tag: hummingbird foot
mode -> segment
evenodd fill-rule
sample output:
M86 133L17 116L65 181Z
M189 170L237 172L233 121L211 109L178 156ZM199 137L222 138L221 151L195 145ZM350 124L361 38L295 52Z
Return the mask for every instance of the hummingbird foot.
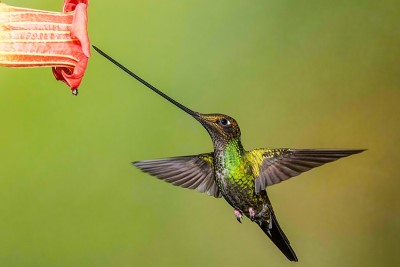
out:
M239 223L242 223L242 219L243 215L241 211L237 209L234 209L234 214Z
M256 212L251 206L248 210L249 214L249 217L251 221L254 221L255 220Z

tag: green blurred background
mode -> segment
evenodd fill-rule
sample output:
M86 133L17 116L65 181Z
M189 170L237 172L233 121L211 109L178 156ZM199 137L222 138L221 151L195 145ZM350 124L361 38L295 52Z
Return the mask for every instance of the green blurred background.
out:
M367 152L329 164L269 189L269 193L279 219L299 258L298 266L399 266L400 232L399 162L400 126L400 2L396 0L374 1L284 1L280 0L260 1L92 1L89 7L89 28L91 41L168 94L194 110L206 113L218 112L232 115L241 125L244 147L345 148L369 148ZM67 87L53 78L50 69L0 69L0 117L2 125L0 135L0 266L292 266L259 229L247 219L241 226L234 218L232 209L225 201L192 191L174 187L142 173L130 165L130 161L209 152L213 147L206 132L196 121L153 93L92 51L92 56L78 97L73 97ZM50 10L61 10L62 1L26 1L7 0L7 4Z

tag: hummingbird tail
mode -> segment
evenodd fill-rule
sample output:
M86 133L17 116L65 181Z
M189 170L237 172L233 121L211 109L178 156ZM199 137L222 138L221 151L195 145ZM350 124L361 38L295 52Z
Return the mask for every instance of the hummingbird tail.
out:
M290 261L295 261L297 263L298 259L294 251L290 245L290 243L280 226L275 215L273 211L271 211L270 218L270 222L263 222L259 225L262 230Z

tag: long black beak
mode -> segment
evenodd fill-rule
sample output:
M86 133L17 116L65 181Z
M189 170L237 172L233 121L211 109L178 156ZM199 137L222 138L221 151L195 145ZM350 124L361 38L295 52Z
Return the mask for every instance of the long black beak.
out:
M198 119L200 114L196 112L195 112L181 104L162 92L158 89L147 82L131 71L104 52L97 47L93 45L93 47L97 52L110 61L125 72L146 86L154 92L161 96L179 108L192 116L197 119Z

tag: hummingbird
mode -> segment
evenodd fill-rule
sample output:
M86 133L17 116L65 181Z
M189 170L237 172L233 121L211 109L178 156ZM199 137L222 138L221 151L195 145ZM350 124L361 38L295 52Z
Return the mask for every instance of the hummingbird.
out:
M266 191L267 187L289 179L309 170L327 163L364 151L363 149L302 149L280 148L261 148L250 150L245 150L241 141L241 132L237 121L228 115L220 114L204 114L191 110L162 92L138 76L95 46L93 46L96 51L131 76L194 118L205 128L212 140L214 151L197 155L182 156L151 160L136 161L131 163L147 173L176 186L192 189L205 193L216 198L224 198L232 206L235 218L241 223L244 216L248 218L259 226L263 231L290 261L299 261L287 238L279 224L270 200Z

